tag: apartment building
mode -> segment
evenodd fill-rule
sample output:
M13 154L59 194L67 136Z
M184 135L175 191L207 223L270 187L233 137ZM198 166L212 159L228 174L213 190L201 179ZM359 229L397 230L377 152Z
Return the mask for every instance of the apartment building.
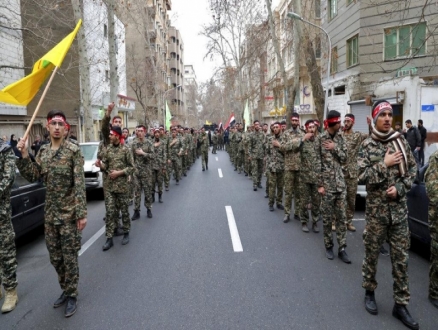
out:
M321 7L325 8L322 14L322 26L329 34L332 43L330 77L328 82L329 94L329 109L335 109L344 114L350 112L356 115L356 129L366 131L366 117L371 111L370 106L374 100L387 99L394 107L394 122L399 121L404 127L404 121L410 118L415 125L418 119L422 118L429 133L426 143L426 156L437 148L431 144L438 141L438 70L435 64L438 53L438 46L436 42L438 19L438 7L434 2L426 3L420 0L391 2L382 0L367 2L347 0L322 0ZM328 45L323 36L323 48L327 54ZM325 75L323 75L323 85L327 86ZM323 62L322 67L327 66L327 61Z
M184 65L184 94L186 114L185 123L186 126L195 127L199 125L198 116L197 103L198 87L196 75L193 65Z
M169 44L168 48L169 68L169 86L171 89L167 94L167 100L170 101L169 106L171 110L172 116L176 116L181 122L185 122L187 115L185 106L184 83L184 44L179 30L170 25L169 29L168 40Z

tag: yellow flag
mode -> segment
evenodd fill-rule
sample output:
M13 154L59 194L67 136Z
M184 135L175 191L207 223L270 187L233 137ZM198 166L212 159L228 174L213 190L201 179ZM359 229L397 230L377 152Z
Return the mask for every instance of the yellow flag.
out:
M74 30L59 43L35 63L33 67L32 73L18 81L7 86L0 91L0 102L18 105L26 105L30 103L44 82L50 74L54 67L60 67L82 23L80 19Z

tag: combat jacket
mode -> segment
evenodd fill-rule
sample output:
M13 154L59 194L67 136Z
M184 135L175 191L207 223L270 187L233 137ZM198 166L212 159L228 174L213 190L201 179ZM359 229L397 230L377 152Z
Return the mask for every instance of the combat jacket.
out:
M212 143L215 145L219 144L218 143L218 138L217 134L214 134L212 137Z
M311 140L307 140L303 141L302 147L300 152L301 160L300 179L303 183L316 184L318 183L317 176L318 178L319 172L317 166L317 157L316 153L315 144L316 138L315 137Z
M0 151L0 205L10 205L11 201L10 198L11 190L15 177L15 160L16 158L13 151L11 147L6 145L5 143L0 142L0 148L2 147L3 151Z
M429 203L433 205L438 205L438 149L429 157L429 165L425 175L425 183L427 195L429 199Z
M345 165L343 166L344 178L348 178L357 179L358 174L358 170L357 159L359 150L361 143L370 135L363 133L357 132L353 132L350 134L345 134L345 132L341 133L347 147L347 160Z
M160 170L165 169L166 164L167 160L166 143L167 142L160 139L159 144L157 147L156 144L158 142L154 142L153 154L152 163L152 169L155 170Z
M58 150L51 150L51 143L42 146L34 162L29 158L17 159L17 166L22 176L32 183L42 178L46 188L45 211L45 222L54 225L59 225L87 217L87 206L83 162L83 158L79 146L64 140Z
M183 144L181 140L177 135L175 138L176 142L172 145L173 140L171 137L169 140L169 158L171 158L173 160L178 158L179 156L178 154L182 155L182 154L184 151Z
M142 177L146 177L151 175L153 151L153 144L151 140L144 137L143 141L137 138L132 141L131 147L135 168L134 175ZM142 149L145 155L138 155L136 152L137 149Z
M389 147L390 153L394 153L396 151L392 142L385 142L377 141L369 137L362 144L359 150L358 164L359 168L359 183L366 185L367 193L367 208L380 207L385 204L390 206L391 211L399 209L402 203L399 202L404 202L403 208L406 208L406 193L410 190L417 171L415 160L408 143L404 137L400 137L405 145L406 154L408 161L406 165L407 169L406 176L401 178L398 165L387 167L384 161L386 153ZM393 185L397 190L397 200L389 200L386 194L386 190Z
M275 141L280 141L281 137L281 133L277 136L276 137L274 134L270 134L266 136L266 153L267 157L266 162L266 167L268 171L273 172L283 172L284 170L284 157L283 153L280 149L279 147L275 147L272 145L272 141L277 140Z
M249 152L249 156L252 160L259 159L263 159L264 157L264 141L265 137L264 133L260 130L257 132L255 131L250 135L248 143Z
M130 150L127 146L120 144L116 145L110 144L107 149L103 156L102 160L103 164L101 168L108 174L114 170L123 170L124 174L114 179L109 178L107 183L108 191L116 193L128 193L130 189L128 182L128 176L134 172L134 162L132 154Z
M300 150L302 143L302 138L304 135L302 131L298 128L295 130L291 129L284 132L282 135L280 150L284 153L285 161L285 170L290 171L299 171L301 166Z
M316 144L316 154L318 173L318 187L324 187L325 191L335 193L344 191L346 188L342 167L346 163L347 157L347 149L344 141L341 135L337 133L332 137L327 130L325 131L317 137ZM326 150L323 145L323 141L333 140L335 146L333 150Z
M209 148L209 141L207 133L201 133L200 137L201 149L202 152L208 152Z

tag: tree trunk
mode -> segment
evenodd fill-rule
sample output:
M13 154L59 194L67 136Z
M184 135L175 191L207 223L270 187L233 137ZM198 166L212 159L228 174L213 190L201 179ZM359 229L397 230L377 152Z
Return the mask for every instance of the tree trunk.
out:
M309 74L311 82L313 99L318 120L322 123L324 116L324 107L325 97L322 84L321 82L320 69L317 64L314 50L313 45L310 39L306 43L306 64Z
M295 100L298 94L299 89L300 67L300 59L301 35L302 35L300 26L301 22L294 20L294 27L293 34L294 32L293 41L294 65L294 73L293 84L291 88L291 96L289 100L288 111L288 117L290 118L294 110ZM296 14L301 15L301 0L294 0L294 9Z
M111 115L112 117L118 114L118 109L116 101L119 87L118 82L118 72L117 61L116 46L115 25L115 21L114 17L115 11L115 5L113 0L107 0L108 32L109 59L110 69L110 101L116 103L116 106L113 109ZM127 123L124 124L127 126Z
M80 85L81 107L83 111L83 129L85 142L89 142L94 140L94 132L92 111L91 107L90 84L90 76L85 35L85 28L83 24L77 35L79 61L79 65ZM71 0L75 21L83 19L82 6L82 0Z

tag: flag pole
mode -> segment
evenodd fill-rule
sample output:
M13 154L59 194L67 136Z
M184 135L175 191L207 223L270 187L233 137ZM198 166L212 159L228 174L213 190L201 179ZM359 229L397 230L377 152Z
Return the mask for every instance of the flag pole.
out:
M50 86L55 75L58 69L58 67L56 66L52 73L50 78L47 84L39 101L32 117L30 121L23 137L23 140L27 140L29 134L32 127L34 121L44 99Z

